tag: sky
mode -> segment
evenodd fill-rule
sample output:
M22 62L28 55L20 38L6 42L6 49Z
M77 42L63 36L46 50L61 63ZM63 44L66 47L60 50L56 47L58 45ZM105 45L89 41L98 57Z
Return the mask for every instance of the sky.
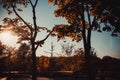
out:
M110 32L104 32L100 33L93 31L92 34L92 47L94 47L96 52L97 52L97 56L102 57L108 55L113 57L120 58L120 35L117 37L112 37ZM37 23L40 26L46 27L50 29L51 29L55 26L53 25L60 24L67 24L67 22L64 18L60 17L61 18L56 18L53 13L56 8L57 7L50 4L49 5L47 0L39 0L38 3L37 7L36 7ZM54 48L54 54L53 54L54 56L59 55L64 55L62 54L58 54L61 53L61 48L60 44L63 44L64 42L64 40L58 42L56 37L50 37L45 41L45 45L44 43L43 47L38 48L37 52L37 56L46 55L50 55L50 53L46 53L46 52L50 52L51 42L53 42ZM23 12L18 13L27 21L31 23L32 23L32 14L30 6L27 7L29 8L23 8ZM2 24L2 22L3 18L7 16L8 17L14 18L15 16L14 14L10 15L8 15L6 11L2 9L0 9L1 10L0 13L0 24ZM76 50L79 46L79 48L83 47L82 41L78 42L80 43L72 42L71 39L67 38L66 41L72 44L73 44L77 45L75 46ZM41 40L44 38L45 38L46 32L42 32L44 33L39 33L37 38Z

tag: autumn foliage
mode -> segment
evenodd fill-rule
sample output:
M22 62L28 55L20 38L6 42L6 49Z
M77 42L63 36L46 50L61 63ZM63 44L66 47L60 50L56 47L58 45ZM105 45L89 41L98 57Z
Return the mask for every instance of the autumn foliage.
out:
M80 70L81 69L80 65L84 63L84 59L83 56L79 56L65 57L53 57L53 61L52 62L54 63L51 63L51 59L52 58L48 57L40 56L42 57L38 57L38 64L37 65L38 71L50 71L52 67L53 72L54 71L73 71Z

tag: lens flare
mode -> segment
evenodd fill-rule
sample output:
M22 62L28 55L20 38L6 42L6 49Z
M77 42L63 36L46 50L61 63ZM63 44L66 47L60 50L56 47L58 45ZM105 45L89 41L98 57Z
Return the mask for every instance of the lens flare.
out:
M18 40L18 36L14 35L13 34L11 31L4 31L0 33L0 41L4 44L8 46L12 46L11 47L15 46Z

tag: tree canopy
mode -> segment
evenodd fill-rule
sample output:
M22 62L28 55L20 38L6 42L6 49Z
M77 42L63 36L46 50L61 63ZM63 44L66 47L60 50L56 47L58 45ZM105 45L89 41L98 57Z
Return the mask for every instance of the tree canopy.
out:
M56 17L63 17L67 20L69 24L63 25L65 24L60 25L56 25L54 30L55 30L56 33L57 31L58 37L59 38L63 39L63 36L67 36L71 37L77 41L80 41L81 39L80 33L81 35L83 28L82 14L86 14L84 15L85 17L85 25L87 30L91 25L91 29L93 30L97 30L98 32L107 31L112 31L112 36L117 36L117 34L115 34L120 32L119 22L120 24L120 15L119 17L120 11L119 12L120 6L120 1L108 0L49 0L49 3L53 3L53 4L58 6L58 9L55 10L54 13ZM88 19L89 18L91 19Z
M67 20L68 24L65 24L55 25L54 31L55 31L58 38L58 40L63 39L67 36L67 37L71 37L72 39L77 41L78 42L82 39L83 39L83 43L85 54L86 64L87 68L87 73L88 77L87 80L95 80L95 72L93 70L93 65L91 63L91 56L90 56L92 48L91 42L92 30L100 32L105 31L111 32L111 35L117 37L120 32L120 19L119 15L120 11L119 12L120 6L120 1L110 0L48 0L49 3L53 3L52 4L57 6L57 8L54 12L55 16L58 17L63 17Z
M17 34L22 38L20 38L21 40L20 41L26 40L29 41L31 50L32 58L31 56L32 60L32 80L36 80L36 51L40 45L41 48L47 38L50 36L53 31L53 30L51 31L44 27L40 27L37 25L36 14L36 8L38 1L39 0L33 0L35 1L31 0L0 0L1 4L8 12L8 14L14 13L19 19L15 19L18 21L16 22L15 23L17 24L17 29L18 31L20 34ZM31 9L32 17L33 24L29 24L24 18L25 17L23 17L18 13L23 10L20 8L19 9L20 5L24 5L22 6L27 7L28 3L29 3L30 6L32 10ZM48 34L44 39L40 40L36 40L36 38L38 34L40 31L41 30L47 30ZM24 24L21 26L21 24L20 24L19 23L19 21L22 21ZM22 36L21 33L22 32L26 32L24 36L24 33ZM20 27L19 30L18 29L19 24L20 25ZM9 21L14 21L12 20L11 20ZM12 25L15 27L16 27L16 26ZM7 19L8 21L8 18Z

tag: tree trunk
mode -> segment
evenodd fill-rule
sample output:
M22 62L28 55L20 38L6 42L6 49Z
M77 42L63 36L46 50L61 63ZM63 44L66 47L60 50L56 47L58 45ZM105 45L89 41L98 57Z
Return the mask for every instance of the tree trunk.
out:
M82 1L82 5L83 13L81 13L81 16L83 24L83 33L82 31L83 39L83 44L85 52L85 58L86 64L86 68L87 80L95 80L95 77L92 70L93 70L93 67L91 63L91 54L90 56L91 52L90 54L91 48L91 28L92 28L91 24L90 13L89 12L87 3L84 2L84 0ZM85 7L84 6L86 5L87 14L88 18L89 26L91 26L87 29L86 30L85 17L84 13Z
M88 43L89 41L88 41L88 38L87 39L88 35L87 35L87 37L86 37L86 24L85 24L85 16L84 13L81 13L82 23L83 23L83 32L82 32L82 35L83 35L83 46L84 46L84 50L85 50L85 61L86 61L86 63L85 62L86 66L85 67L86 67L87 80L93 80L91 79L91 71L90 68L92 67L90 66L90 46L92 45L90 43ZM82 10L84 12L84 2L82 2ZM90 45L88 46L88 44ZM90 38L90 37L89 38ZM90 39L89 39L90 40Z
M86 68L87 80L93 80L92 75L92 69L91 71L92 68L90 55L91 43L91 29L87 30L88 32L87 34L86 31L86 27L85 20L85 16L83 12L82 14L81 12L81 16L83 25L83 33L82 31L83 39L83 44L85 52L85 58L86 64ZM84 13L84 11L84 2L82 2L82 7Z
M87 47L85 51L85 58L86 64L87 76L87 80L93 80L92 75L92 71L91 60L90 53L90 49L87 45L86 47Z
M36 53L34 44L32 44L32 80L37 80L37 75L36 74L37 70L36 65Z

